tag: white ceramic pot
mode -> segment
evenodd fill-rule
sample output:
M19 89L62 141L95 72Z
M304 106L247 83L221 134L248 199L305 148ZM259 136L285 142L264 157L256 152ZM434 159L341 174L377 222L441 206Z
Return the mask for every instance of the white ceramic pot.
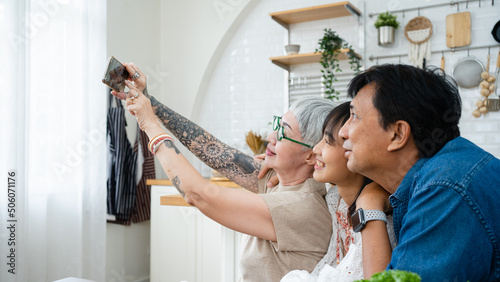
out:
M298 53L300 49L300 45L292 44L288 45L285 46L286 54L289 55L293 55L298 54Z
M395 31L394 27L390 26L382 26L377 29L378 31L378 45L381 46L385 46L392 45L394 42L395 35Z

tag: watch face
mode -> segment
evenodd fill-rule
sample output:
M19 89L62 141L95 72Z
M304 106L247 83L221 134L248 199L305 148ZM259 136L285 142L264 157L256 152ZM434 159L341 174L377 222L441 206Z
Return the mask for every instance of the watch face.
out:
M362 209L359 209L352 215L351 220L353 228L353 231L358 232L362 230L364 226L363 223L363 213Z

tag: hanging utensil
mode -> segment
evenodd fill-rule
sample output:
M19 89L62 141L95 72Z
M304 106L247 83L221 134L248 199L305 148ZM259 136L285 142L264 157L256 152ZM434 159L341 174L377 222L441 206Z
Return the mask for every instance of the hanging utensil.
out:
M487 63L485 72L486 71L489 75L490 63L490 53L488 53L487 58Z
M490 98L492 95L489 96L487 100L487 107L488 111L499 111L500 109L500 98L498 94L498 87L494 87L494 95L497 97ZM495 86L499 85L498 84L497 82L499 78L500 70L500 50L497 57L497 62L496 66L495 75L494 74L495 80L491 82L496 84Z
M459 60L454 66L452 70L452 75L455 80L460 88L467 89L472 89L477 87L480 83L482 79L481 74L485 69L483 63L479 60L472 56L468 56Z
M498 21L493 28L491 32L491 35L492 33L494 39L498 42L500 43L500 21Z
M447 47L452 48L467 46L471 44L471 12L463 12L459 13L451 14L446 16L446 43Z
M445 60L444 53L442 54L441 63L441 68L444 72L445 64Z

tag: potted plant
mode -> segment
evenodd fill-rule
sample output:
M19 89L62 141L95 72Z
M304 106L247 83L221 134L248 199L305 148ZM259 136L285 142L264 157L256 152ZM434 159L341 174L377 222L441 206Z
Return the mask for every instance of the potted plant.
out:
M378 17L374 24L378 31L378 45L383 46L392 45L394 42L394 35L395 31L399 26L399 22L397 21L397 17L387 12L378 15Z
M330 29L325 29L324 35L318 42L320 46L316 49L315 53L322 52L322 57L320 62L323 67L321 71L323 74L323 83L326 89L325 92L326 98L331 100L335 99L339 99L339 92L334 89L333 83L338 80L335 77L335 73L342 72L339 64L338 55L342 53L342 49L348 49L346 55L348 56L351 69L358 73L361 66L359 57L352 48L352 46Z

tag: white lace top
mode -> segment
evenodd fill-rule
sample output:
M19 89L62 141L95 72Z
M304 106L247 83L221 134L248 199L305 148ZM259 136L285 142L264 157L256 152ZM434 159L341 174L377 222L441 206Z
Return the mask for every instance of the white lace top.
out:
M336 187L331 187L326 196L326 200L330 212L332 216L333 230L332 235L327 252L323 258L318 263L314 270L310 273L304 270L294 270L290 272L281 279L281 282L290 282L349 281L353 281L363 279L363 273L361 240L361 233L355 233L348 223L348 206L341 198ZM396 243L392 221L392 216L388 216L388 223L387 227L392 247L394 248Z

